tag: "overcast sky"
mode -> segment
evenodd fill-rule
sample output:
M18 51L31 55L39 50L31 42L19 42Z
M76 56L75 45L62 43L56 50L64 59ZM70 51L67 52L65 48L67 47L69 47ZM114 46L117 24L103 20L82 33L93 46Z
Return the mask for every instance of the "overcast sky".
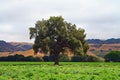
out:
M0 0L0 40L4 40L10 42L10 41L25 42L34 42L29 39L29 32L28 28L30 27L34 27L34 23L38 20L40 20L43 18L47 19L51 16L63 16L64 19L65 17L65 21L70 22L77 25L77 27L85 28L87 36L86 38L89 39L96 38L101 39L116 38L120 38L120 0Z

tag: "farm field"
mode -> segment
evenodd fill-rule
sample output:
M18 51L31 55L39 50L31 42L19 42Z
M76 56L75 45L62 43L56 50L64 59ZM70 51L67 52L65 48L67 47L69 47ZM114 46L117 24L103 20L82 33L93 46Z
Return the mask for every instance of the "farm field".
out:
M60 62L60 66L55 66L53 62L0 62L0 80L120 80L120 63L115 63L109 62L111 63L99 62Z

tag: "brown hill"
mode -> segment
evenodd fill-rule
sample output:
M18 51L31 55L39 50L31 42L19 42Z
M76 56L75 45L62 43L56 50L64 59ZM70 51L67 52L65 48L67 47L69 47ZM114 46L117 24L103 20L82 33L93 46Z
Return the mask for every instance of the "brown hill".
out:
M96 55L102 57L103 57L111 51L120 51L120 44L89 44L90 47L89 52L91 52Z
M115 50L119 51L120 49L120 44L89 44L90 48L89 50Z
M90 48L87 54L90 55L97 55L102 57L110 51L113 50L119 50L120 52L120 44L89 44ZM11 55L20 54L26 56L34 56L34 52L31 48L30 50L23 51L9 52L0 52L0 57ZM40 53L35 56L41 57L45 55L44 54ZM70 51L66 52L68 53L68 56L73 56L73 55ZM16 44L15 42L14 44Z
M0 52L10 52L21 51L25 51L31 49L32 49L32 44L31 43L21 42L8 42L0 40Z
M25 57L29 56L33 56L42 57L45 55L41 53L39 53L36 55L34 55L34 51L31 49L26 51L22 51L10 52L0 52L0 57L5 57L11 55L19 54L20 55L24 55Z
M34 45L32 43L22 42L9 42L10 44L15 46L19 44L24 45L32 45L30 46Z
M0 52L0 57L5 57L10 55L10 53L8 52Z
M22 42L8 42L15 47L16 47L20 50L17 51L25 51L31 49L33 44L32 43Z

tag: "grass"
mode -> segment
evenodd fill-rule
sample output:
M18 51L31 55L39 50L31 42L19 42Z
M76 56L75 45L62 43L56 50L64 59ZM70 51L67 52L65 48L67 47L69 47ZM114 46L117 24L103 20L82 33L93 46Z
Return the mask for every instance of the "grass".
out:
M52 65L55 63L51 62L0 62L0 80L120 80L120 63L108 63L102 62L104 63L92 62L63 62L59 63L62 65L58 66L56 66Z

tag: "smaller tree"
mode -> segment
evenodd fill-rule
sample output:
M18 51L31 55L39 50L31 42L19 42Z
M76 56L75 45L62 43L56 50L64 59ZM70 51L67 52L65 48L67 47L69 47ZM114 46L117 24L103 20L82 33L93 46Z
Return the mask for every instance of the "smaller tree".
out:
M116 62L120 62L120 51L112 51L106 55L105 55L104 59L105 57L105 61L111 61Z

